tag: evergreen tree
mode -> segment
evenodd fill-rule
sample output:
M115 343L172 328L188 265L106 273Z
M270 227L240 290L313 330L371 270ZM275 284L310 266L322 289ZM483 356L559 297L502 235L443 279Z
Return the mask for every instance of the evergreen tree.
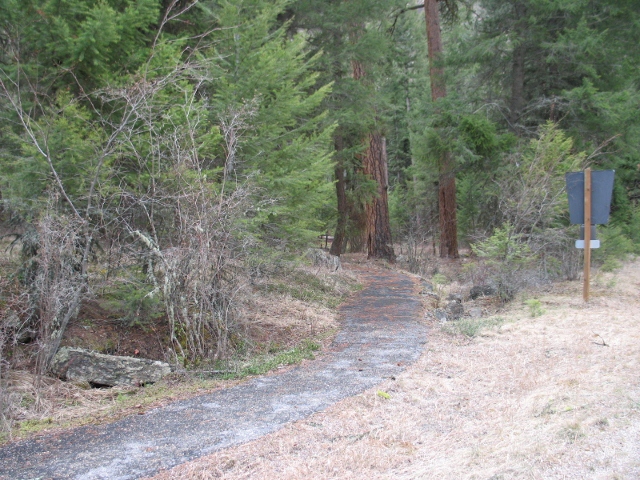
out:
M569 0L546 2L534 0L487 0L478 5L480 13L474 27L474 34L461 42L459 48L451 57L456 65L475 65L477 72L468 83L470 100L477 106L489 106L493 119L521 136L534 136L538 126L549 119L555 121L576 139L576 149L599 152L591 161L599 168L615 168L617 172L614 200L614 218L627 223L632 216L630 200L635 201L639 198L636 167L640 158L637 147L640 143L635 120L629 116L639 104L637 79L640 60L637 48L631 48L640 40L637 26L640 18L640 5L636 2Z
M458 242L457 235L455 165L451 152L443 150L438 161L440 173L438 198L439 202L440 250L440 256L458 258ZM430 65L430 74L432 99L435 103L446 96L446 88L443 64L443 48L441 36L438 0L425 0L424 6L426 23Z
M362 2L325 2L320 9L315 1L301 0L292 6L293 27L309 30L314 47L325 52L321 66L324 79L334 82L333 92L325 104L338 124L334 137L337 165L335 170L338 205L338 220L331 253L340 254L343 250L347 239L353 251L366 247L370 256L393 258L388 218L386 174L386 153L384 137L387 105L379 92L384 81L380 74L387 66L386 56L389 46L389 39L385 27L394 3L390 1Z

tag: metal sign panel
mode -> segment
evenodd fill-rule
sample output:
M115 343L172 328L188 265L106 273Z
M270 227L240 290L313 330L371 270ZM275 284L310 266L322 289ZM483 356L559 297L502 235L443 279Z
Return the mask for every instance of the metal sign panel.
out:
M575 243L575 248L580 249L584 249L585 244L585 240L583 239L581 240L576 240ZM591 249L595 249L600 248L600 240L591 240L590 243L590 247Z
M602 171L592 171L592 224L604 224L608 223L612 196L615 170L604 170ZM570 224L584 224L584 172L572 172L565 175L569 203L570 219Z

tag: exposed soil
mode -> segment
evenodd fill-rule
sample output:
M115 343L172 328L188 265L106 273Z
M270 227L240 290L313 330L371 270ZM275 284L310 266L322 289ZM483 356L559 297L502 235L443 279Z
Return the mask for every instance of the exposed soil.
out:
M169 325L165 316L160 316L152 321L133 321L125 320L114 311L103 308L98 301L93 300L85 303L76 318L70 322L66 330L61 346L79 347L105 354L136 357L166 361L169 333Z

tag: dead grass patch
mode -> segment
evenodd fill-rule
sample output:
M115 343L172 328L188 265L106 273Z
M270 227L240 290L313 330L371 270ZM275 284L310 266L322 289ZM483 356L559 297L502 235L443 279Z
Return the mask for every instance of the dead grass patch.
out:
M615 274L598 274L594 280L592 302L582 303L580 282L559 284L551 291L536 294L544 313L533 317L523 300L516 301L499 313L508 320L497 328L471 338L448 334L433 320L426 350L419 361L398 377L256 441L221 451L159 474L155 479L270 478L287 479L310 478L418 478L449 479L576 478L603 479L640 477L640 299L640 262L634 261Z
M110 423L119 419L195 395L238 384L239 380L225 381L213 379L199 379L198 377L174 374L153 385L142 387L116 387L108 389L96 389L73 384L49 377L37 377L32 373L14 370L8 373L4 380L6 388L6 407L11 409L8 413L13 420L13 429L0 435L0 444L10 440L16 440L39 435L49 434L56 430L90 424Z

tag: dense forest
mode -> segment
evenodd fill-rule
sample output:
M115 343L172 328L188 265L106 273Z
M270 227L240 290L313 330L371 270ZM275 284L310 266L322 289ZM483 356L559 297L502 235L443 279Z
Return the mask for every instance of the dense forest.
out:
M284 262L299 258L325 232L332 236L331 255L365 251L369 257L403 262L419 274L424 255L455 258L462 254L487 260L483 268L470 273L498 285L505 301L527 282L577 277L580 258L572 243L580 231L569 223L563 173L587 168L616 170L611 223L598 231L603 244L595 260L612 268L621 256L639 251L640 235L640 3L633 0L427 0L423 3L385 0L0 0L0 217L3 248L20 250L20 263L15 270L3 269L0 287L0 355L21 341L37 342L36 371L46 372L67 326L87 298L118 294L133 316L146 311L160 312L171 325L170 345L177 358L193 362L224 357L236 347L237 293L243 284Z

